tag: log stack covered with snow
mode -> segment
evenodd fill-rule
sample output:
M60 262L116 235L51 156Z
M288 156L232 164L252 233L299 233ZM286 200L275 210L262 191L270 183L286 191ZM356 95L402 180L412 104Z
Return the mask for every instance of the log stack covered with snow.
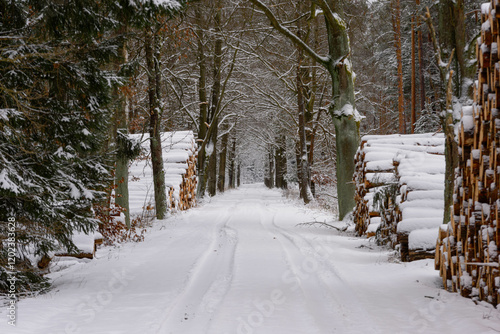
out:
M167 198L169 201L168 205L171 210L185 210L195 205L196 201L196 186L197 182L196 175L197 146L194 135L192 131L178 131L174 132L165 132L161 134L162 152L164 164L165 181L168 194ZM130 134L131 138L141 141L142 153L139 158L133 161L130 168L129 175L130 211L131 215L141 215L154 210L154 196L153 177L150 153L149 134Z
M408 261L434 256L435 241L438 235L438 231L443 219L444 167L444 134L415 134L413 135L390 135L364 136L356 157L356 170L354 178L356 186L356 205L354 217L358 234L377 235L379 241L400 247L402 259Z
M436 254L436 269L440 270L445 288L458 292L463 295L485 300L496 305L500 302L499 247L500 243L499 202L500 167L499 163L500 153L500 140L499 136L500 122L500 67L498 51L500 18L500 4L498 0L482 5L482 33L477 45L478 67L478 78L474 86L474 103L472 107L463 107L462 118L457 129L459 145L459 166L456 173L454 200L451 221L441 237Z

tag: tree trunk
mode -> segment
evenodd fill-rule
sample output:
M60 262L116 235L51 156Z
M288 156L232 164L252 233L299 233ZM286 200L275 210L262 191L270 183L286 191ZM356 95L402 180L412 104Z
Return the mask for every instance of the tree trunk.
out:
M214 127L210 141L210 145L212 146L207 173L208 191L210 196L215 196L216 192L217 178L217 147L218 125L218 119L217 115L220 107L221 83L222 53L223 40L220 33L215 41L214 50L213 79L212 95L211 108L209 117L210 123L210 127ZM215 25L218 30L221 25L221 8L219 7L216 12L215 19Z
M417 32L418 54L419 81L420 101L420 111L425 110L425 82L424 73L423 52L422 35L422 31L420 19L420 0L416 0L417 10Z
M287 172L287 168L286 145L286 139L284 135L281 135L276 138L276 142L277 146L275 156L275 166L276 172L275 176L276 178L275 183L276 187L282 189L286 189L287 185L285 177Z
M115 203L124 209L125 219L125 223L128 228L130 228L130 213L129 200L128 177L128 167L129 159L127 153L127 148L125 144L128 139L128 122L129 102L128 97L124 89L116 88L115 95L117 103L115 111L115 122L117 126L115 135L115 139L117 154L116 158L115 181L116 185L115 194L116 194ZM124 39L120 49L121 54L121 58L115 69L118 70L120 66L128 61L128 56L126 40ZM124 26L119 33L125 34L127 29Z
M416 53L415 46L415 19L413 15L411 25L411 128L410 126L412 135L415 133L416 113L416 61L415 57Z
M339 206L339 219L342 220L352 211L355 206L355 198L354 200L355 189L353 178L355 166L354 161L354 157L359 145L359 127L360 119L358 116L355 105L353 74L349 57L350 51L349 40L345 24L333 21L327 27L329 39L330 55L332 59L345 59L339 63L335 64L330 62L327 69L330 74L332 82L332 88L333 102L330 106L329 111L333 119L336 135L336 152L337 160L336 164L337 176L337 190ZM334 5L335 1L329 0L330 7L335 10ZM338 15L344 16L340 7L337 11Z
M453 61L454 49L449 56L450 61L447 65L443 66L444 63L442 58L446 53L443 54L437 39L436 34L429 11L427 11L426 16L435 53L436 62L439 67L441 81L442 83L441 90L444 94L446 100L441 102L441 107L444 116L441 117L441 122L445 135L445 159L446 163L445 174L445 183L444 200L445 204L444 213L443 224L450 222L450 207L453 202L454 181L455 173L455 169L458 165L459 161L458 156L458 146L455 140L454 130L453 107L453 79L454 71L450 69ZM447 39L449 36L445 36Z
M236 149L236 138L233 138L232 141L231 148L229 154L229 158L228 181L228 185L230 189L234 189L236 185L236 171L235 167Z
M446 164L445 173L444 211L443 224L447 224L451 219L451 208L453 204L453 199L455 175L455 170L459 165L458 144L455 138L453 111L453 104L452 100L453 96L452 81L453 71L450 71L446 91L446 115L443 124L445 135L445 160Z
M275 160L274 147L271 145L269 145L268 154L268 160L269 168L267 177L268 183L268 187L273 189L275 185L274 180L275 182Z
M398 93L398 127L400 135L405 133L404 102L404 92L403 71L402 52L401 29L401 13L400 0L392 0L391 4L392 10L392 21L394 36L394 44L396 53L397 65Z
M353 75L350 59L350 48L346 22L342 19L343 13L341 2L336 0L312 0L313 4L321 8L326 27L328 40L328 56L324 57L321 56L283 25L279 21L268 6L257 0L249 0L256 6L263 11L270 21L272 26L288 38L324 67L330 73L332 86L332 101L329 108L329 112L334 122L336 131L337 165L337 187L339 202L339 218L343 219L354 207L355 203L354 199L355 191L353 182L354 166L354 156L359 144L359 128L360 118L355 107Z
M207 180L208 194L211 196L215 196L217 191L217 145L218 127L215 120L215 124L211 124L214 128L209 144L211 153L210 151L208 158L207 176Z
M195 10L197 26L196 31L198 38L197 43L198 61L199 71L198 90L199 106L200 110L199 119L198 138L201 148L198 154L197 168L198 180L197 196L201 198L204 196L206 188L206 156L205 147L201 143L205 140L209 140L206 138L207 130L206 124L208 121L208 104L206 88L206 57L205 57L203 41L205 40L202 26L203 22L202 11L199 4L195 4Z
M157 87L158 82L155 73L156 66L154 57L156 53L154 49L156 46L151 30L147 28L145 40L145 46L146 62L148 77L148 89L149 107L150 121L149 128L151 157L152 161L153 177L155 200L156 215L157 219L165 219L167 208L166 194L161 142L161 126L159 96L159 87Z
M240 187L241 183L241 163L238 163L237 169L236 180L237 187Z
M455 178L455 168L459 165L458 145L454 137L452 113L447 113L446 124L449 130L445 132L445 159L446 163L445 174L445 181L444 204L444 210L443 225L449 222L451 218L451 210L453 203L454 184Z
M217 187L219 192L224 192L225 188L226 168L227 150L229 133L226 132L222 137L221 148L220 156L219 157L219 167L218 182Z
M299 184L300 192L300 196L306 204L313 200L310 184L310 175L309 162L307 148L307 135L306 131L307 111L307 89L305 80L309 80L309 71L301 66L306 66L304 52L299 46L296 51L298 56L297 63L296 83L297 91L298 112L299 138L299 146L297 163ZM297 36L303 40L303 34L302 27L298 23L297 30L298 28Z
M467 63L465 53L466 44L465 23L464 0L456 0L454 3L454 9L455 23L454 27L455 43L456 44L455 49L458 64L459 74L458 82L460 87L457 87L458 97L464 96L468 95L468 87L464 87L464 78L473 78L476 72L476 65L467 67Z
M453 50L455 50L455 56L453 60L454 75L455 81L454 95L460 98L463 93L468 94L466 90L463 92L463 79L466 77L472 78L475 74L476 66L467 67L465 56L466 39L465 28L464 0L459 0L455 1L451 0L439 0L439 37L445 57L448 58Z

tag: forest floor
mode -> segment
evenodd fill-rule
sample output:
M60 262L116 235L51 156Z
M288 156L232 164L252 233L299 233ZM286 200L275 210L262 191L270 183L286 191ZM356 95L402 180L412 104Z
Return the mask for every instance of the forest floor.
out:
M441 289L441 280L431 259L402 264L397 261L393 251L376 245L368 239L355 237L352 233L316 226L305 226L300 223L328 220L328 215L289 201L278 190L267 190L261 185L248 185L215 197L196 208L157 222L147 233L144 242L123 244L117 247L102 247L94 260L58 260L50 274L54 287L49 293L18 302L18 318L16 328L7 325L7 307L0 308L0 333L58 334L62 333L103 334L121 333L202 334L265 333L269 334L390 333L500 333L500 311L485 303L476 303ZM340 229L344 223L333 222Z

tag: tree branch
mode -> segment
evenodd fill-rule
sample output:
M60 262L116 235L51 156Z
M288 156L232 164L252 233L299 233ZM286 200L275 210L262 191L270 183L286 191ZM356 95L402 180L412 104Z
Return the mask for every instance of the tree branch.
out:
M269 8L268 6L267 6L259 0L248 0L252 3L257 7L263 11L270 21L272 26L282 34L292 41L296 45L302 49L312 58L317 62L322 64L323 66L327 67L330 60L329 57L323 57L318 54L306 43L304 41L281 24L276 17Z

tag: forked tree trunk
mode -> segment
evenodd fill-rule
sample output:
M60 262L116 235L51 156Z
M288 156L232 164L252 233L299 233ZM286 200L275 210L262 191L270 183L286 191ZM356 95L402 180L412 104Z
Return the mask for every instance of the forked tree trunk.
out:
M336 133L337 165L337 187L339 203L339 218L343 219L355 206L354 198L355 190L353 182L354 166L354 156L359 144L359 125L360 119L355 107L353 76L350 60L350 48L346 22L342 19L343 13L340 2L336 0L311 0L312 4L321 8L326 27L328 39L328 53L326 57L320 55L283 25L273 13L271 9L259 0L249 0L260 9L270 19L271 25L297 45L326 69L331 77L333 99L329 107L329 111L335 125ZM313 15L317 11L310 11Z

